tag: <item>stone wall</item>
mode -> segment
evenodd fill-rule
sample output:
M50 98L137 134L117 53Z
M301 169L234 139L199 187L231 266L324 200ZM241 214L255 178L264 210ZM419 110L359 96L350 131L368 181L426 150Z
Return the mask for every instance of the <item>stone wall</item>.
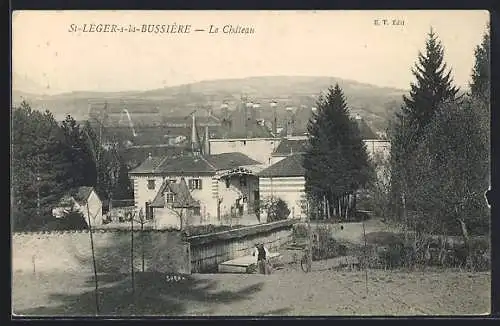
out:
M64 231L66 232L28 233L14 233L12 239L12 261L13 271L30 272L93 272L93 268L90 235L87 231ZM134 268L139 271L142 269L142 254L144 249L145 271L153 271L169 273L190 273L189 244L182 241L181 233L174 231L162 231L149 230L141 232L134 231ZM131 232L126 230L95 230L93 234L96 262L98 273L129 273L131 269Z
M253 253L255 242L263 243L272 252L291 240L293 223L297 220L281 221L244 227L233 230L183 238L179 231L162 231L156 230L134 231L134 269L138 271L142 270L142 258L144 250L144 270L164 273L187 274L194 272L207 272L216 271L219 263ZM14 272L48 272L93 273L93 267L90 235L88 231L65 231L63 232L45 232L14 233L12 239L12 267ZM131 273L131 230L110 230L104 229L93 231L94 248L98 273Z
M244 227L237 229L204 235L189 237L187 240L190 244L192 272L215 272L219 264L225 261L252 254L255 243L262 243L272 252L278 251L277 249L291 240L293 224L297 222L296 220L281 221Z

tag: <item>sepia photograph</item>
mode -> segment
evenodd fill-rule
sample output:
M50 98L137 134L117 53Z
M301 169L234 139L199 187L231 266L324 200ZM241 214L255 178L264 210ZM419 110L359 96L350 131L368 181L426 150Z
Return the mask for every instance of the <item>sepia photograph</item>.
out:
M10 141L12 317L165 317L250 316L488 316L491 312L491 209L488 199L491 186L490 112L490 16L487 10L394 10L220 11L32 10L12 12Z

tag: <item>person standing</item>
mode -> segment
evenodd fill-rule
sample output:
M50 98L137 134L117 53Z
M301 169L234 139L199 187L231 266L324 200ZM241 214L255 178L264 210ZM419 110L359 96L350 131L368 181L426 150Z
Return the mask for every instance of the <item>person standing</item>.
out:
M263 244L256 244L254 249L253 256L257 256L257 267L260 274L267 274L267 258L269 257L269 253L267 249Z

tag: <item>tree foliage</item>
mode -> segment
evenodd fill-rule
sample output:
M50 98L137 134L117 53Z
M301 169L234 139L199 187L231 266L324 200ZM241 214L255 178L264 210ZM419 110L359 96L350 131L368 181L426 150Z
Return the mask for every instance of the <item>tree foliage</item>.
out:
M415 231L445 234L462 234L467 243L468 232L484 234L489 228L489 212L484 201L484 193L490 182L489 101L485 100L489 91L489 73L484 73L486 47L489 39L485 37L482 44L476 51L476 64L473 72L470 97L457 98L457 88L452 85L451 71L446 72L446 65L443 61L443 47L432 30L427 41L425 54L419 54L419 62L413 72L418 82L411 85L410 97L404 99L406 104L397 115L395 124L391 132L391 208L396 208L393 212L398 221Z
M471 95L474 97L478 97L489 101L490 93L490 84L491 86L490 77L490 68L491 70L490 61L490 31L489 33L490 26L488 25L487 31L483 35L482 43L476 47L475 52L475 64L474 64L470 86Z
M63 151L64 143L64 137L58 124L51 113L47 111L43 113L32 109L27 103L23 102L20 107L13 110L12 115L12 159L11 163L12 169L12 196L15 216L13 218L14 229L35 228L41 226L50 214L50 208L71 185L70 177L72 170L72 162L66 159Z
M416 163L415 152L426 130L427 125L433 120L436 111L444 104L452 102L457 99L458 88L453 85L451 70L447 70L447 66L444 60L444 48L431 27L426 43L424 53L420 52L418 56L418 61L412 71L416 81L412 83L409 96L403 96L404 104L396 114L396 118L390 129L391 147L391 206L396 217L402 217L406 218L408 190L416 187L416 180L412 177L413 167Z
M448 104L438 111L433 119L428 125L424 136L415 153L415 163L412 167L412 177L415 181L413 187L409 189L409 197L411 201L411 207L418 212L420 227L432 232L461 234L461 220L473 233L482 233L489 228L489 217L487 207L484 200L484 192L489 186L489 142L483 138L480 123L481 102L468 100L460 104Z
M447 69L447 65L444 61L444 49L440 41L431 27L425 47L425 53L419 53L418 57L418 61L412 71L416 81L409 86L411 87L409 97L403 95L404 105L402 108L402 118L406 119L408 123L414 125L417 139L418 138L428 122L432 119L434 113L440 104L454 100L458 92L458 88L453 85L453 80L451 76L451 69Z
M272 222L287 219L291 212L287 204L284 200L280 198L271 197L266 199L261 207L267 215L267 222Z
M354 120L350 118L349 111L343 92L337 84L334 88L330 87L326 96L321 96L317 103L317 111L313 115L308 126L308 130L310 137L310 144L308 152L304 155L305 181L305 186L308 197L317 203L322 202L324 206L328 206L327 211L328 215L336 211L338 215L347 215L347 211L342 203L345 197L353 194L359 189L365 186L371 179L373 175L373 169L371 165L357 125Z
M51 210L64 194L73 189L80 186L94 186L102 199L109 199L114 189L122 189L122 196L130 195L130 182L123 176L127 172L121 171L121 185L117 185L120 164L126 169L113 150L106 150L88 123L81 127L70 115L59 124L49 111L43 112L33 110L27 102L23 102L20 106L12 109L12 147L11 152L12 180L12 214L14 230L30 230L39 229L52 220Z

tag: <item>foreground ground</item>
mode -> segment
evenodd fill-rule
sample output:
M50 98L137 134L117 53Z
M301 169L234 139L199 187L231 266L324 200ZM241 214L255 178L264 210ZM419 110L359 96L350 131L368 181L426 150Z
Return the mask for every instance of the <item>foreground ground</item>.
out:
M187 279L177 282L167 282L164 275L154 274L136 275L136 288L134 296L131 290L131 278L127 275L100 275L100 315L250 315L254 316L277 315L377 315L482 314L490 312L490 273L470 273L451 271L418 272L386 271L368 271L368 283L364 271L334 271L316 263L311 273L306 274L293 265L268 275L242 274L196 274ZM44 274L13 274L13 310L16 315L95 315L94 283L92 275Z

